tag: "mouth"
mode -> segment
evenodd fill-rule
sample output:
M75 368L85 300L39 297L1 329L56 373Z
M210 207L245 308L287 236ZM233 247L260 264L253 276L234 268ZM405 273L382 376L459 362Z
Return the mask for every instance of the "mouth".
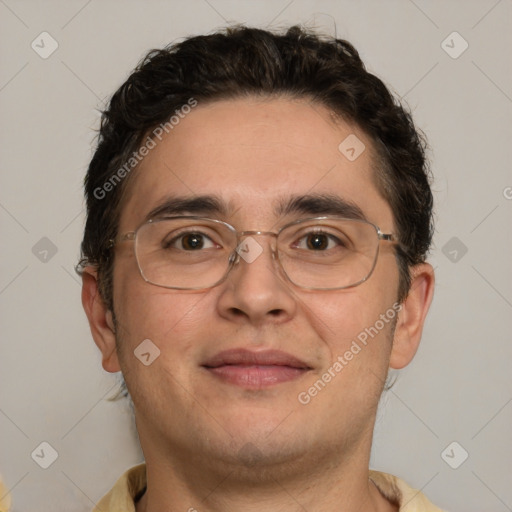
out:
M297 379L312 369L306 363L291 355L277 350L268 350L256 352L245 349L234 349L221 352L208 360L202 365L211 375L227 383L250 389L258 389Z

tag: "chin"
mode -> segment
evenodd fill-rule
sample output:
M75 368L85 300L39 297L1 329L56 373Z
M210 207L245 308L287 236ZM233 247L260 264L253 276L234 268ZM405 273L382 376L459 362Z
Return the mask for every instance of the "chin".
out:
M253 437L249 432L244 435L233 440L227 445L221 444L216 446L210 443L209 449L211 453L209 457L210 462L217 462L227 470L236 472L237 479L244 481L270 480L283 476L297 466L300 460L308 458L308 443L302 440L280 435L266 437L262 436Z

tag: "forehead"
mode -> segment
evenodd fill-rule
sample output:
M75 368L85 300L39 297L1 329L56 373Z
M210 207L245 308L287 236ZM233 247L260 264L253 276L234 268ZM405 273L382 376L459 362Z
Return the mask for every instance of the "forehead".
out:
M135 228L162 204L172 202L173 197L187 198L215 196L222 205L217 215L225 220L243 222L243 229L262 229L274 224L283 213L283 206L297 197L315 195L337 198L360 209L368 220L387 228L392 227L392 216L388 205L379 193L373 181L374 169L373 147L369 139L358 127L334 118L324 106L303 99L275 98L246 98L199 104L180 120L161 140L155 139L156 144L140 163L129 184L128 196L122 207L120 222L121 231Z

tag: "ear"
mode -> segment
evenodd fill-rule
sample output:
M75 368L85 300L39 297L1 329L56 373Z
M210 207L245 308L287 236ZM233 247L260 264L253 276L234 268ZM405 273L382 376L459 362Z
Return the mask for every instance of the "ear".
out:
M431 265L427 263L423 263L415 266L411 269L411 285L409 293L403 303L398 316L390 359L390 367L394 369L400 369L406 366L413 358L419 346L421 338L424 322L432 300L435 280L434 271Z
M95 342L102 354L102 365L105 370L113 373L121 370L116 349L116 343L115 328L111 311L107 309L102 299L98 288L97 273L93 267L85 267L82 276L82 303L89 322L92 335Z

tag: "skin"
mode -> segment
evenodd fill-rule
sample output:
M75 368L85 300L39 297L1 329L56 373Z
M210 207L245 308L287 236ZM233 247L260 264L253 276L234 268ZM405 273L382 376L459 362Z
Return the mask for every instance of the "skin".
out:
M433 295L434 277L432 266L425 263L412 268L412 288L399 314L393 334L393 323L387 324L307 406L299 403L296 396L317 381L365 328L371 326L397 301L398 271L392 245L381 240L378 261L372 276L363 284L346 290L324 291L302 290L286 281L272 262L268 237L255 237L265 250L253 263L241 262L219 286L203 291L173 291L144 282L138 270L131 241L117 244L114 269L115 325L99 294L95 270L89 266L84 274L82 299L95 341L103 356L103 367L110 372L122 371L134 403L137 426L147 465L148 490L137 506L138 511L178 510L221 511L297 511L396 511L368 479L369 458L376 410L388 368L402 368L412 360L420 342L422 327ZM368 219L386 232L394 232L393 213L373 182L372 142L356 127L332 118L327 108L304 100L246 98L198 105L141 163L121 211L119 234L137 229L146 215L168 195L220 194L230 208L227 216L218 217L239 230L273 231L298 217L275 218L271 206L278 198L311 193L330 193L357 203ZM252 350L281 349L308 363L312 369L297 379L261 389L249 389L221 382L201 367L201 362L222 350L242 347ZM365 143L366 150L352 163L338 151L338 144L353 132ZM162 352L150 366L144 366L134 355L133 350L148 337Z

